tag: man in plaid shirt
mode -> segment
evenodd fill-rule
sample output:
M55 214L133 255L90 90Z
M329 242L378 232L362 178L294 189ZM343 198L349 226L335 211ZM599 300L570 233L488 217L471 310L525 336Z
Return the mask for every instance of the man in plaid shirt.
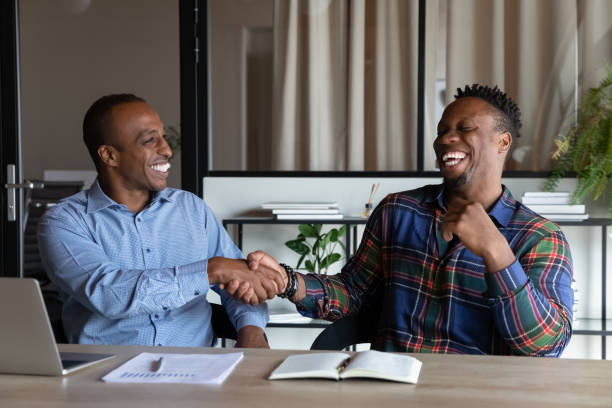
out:
M560 356L571 337L573 292L571 288L572 264L568 243L557 225L543 218L516 201L501 181L504 160L521 125L519 108L498 88L474 85L458 91L455 101L446 108L438 126L438 134L434 147L444 183L388 195L370 215L359 249L338 275L296 274L297 282L291 299L304 316L336 320L374 305L378 309L375 338L372 348L385 351ZM248 256L252 268L260 262L281 269L274 259L260 250ZM237 296L249 297L248 287L234 285L227 289Z

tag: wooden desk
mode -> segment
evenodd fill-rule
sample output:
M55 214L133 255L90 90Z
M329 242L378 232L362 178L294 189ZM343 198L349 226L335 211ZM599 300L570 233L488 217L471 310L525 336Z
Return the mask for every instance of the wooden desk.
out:
M229 349L61 345L60 349L66 351L111 352L118 358L64 377L51 377L0 375L0 408L25 407L128 407L132 408L169 407L173 408L192 407L286 407L290 408L309 407L331 408L342 407L460 407L573 407L612 406L612 361L548 359L542 358L447 355L417 355L423 362L420 381L417 385L357 379L337 382L326 380L295 380L269 381L264 378L288 355L308 351L266 350L245 350L245 357L222 386L213 386L170 384L108 384L101 382L100 378L129 358L143 351L197 353L227 353Z

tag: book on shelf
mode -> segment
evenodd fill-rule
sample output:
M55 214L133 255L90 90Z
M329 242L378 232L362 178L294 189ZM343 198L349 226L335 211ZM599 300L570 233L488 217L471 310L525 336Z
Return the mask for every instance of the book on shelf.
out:
M268 380L315 378L338 380L352 378L368 378L417 384L422 364L419 360L411 356L371 350L355 353L352 357L350 354L338 352L302 354L290 355L269 375Z
M269 323L310 323L313 319L302 315L296 312L292 313L277 313L269 312Z
M294 209L273 209L272 212L274 215L287 214L293 215L300 214L339 214L340 210L337 208L313 209L303 208L298 208Z
M588 219L590 215L586 214L566 214L544 213L540 213L541 216L550 220L551 221L583 221Z
M525 192L522 197L571 197L571 196L570 192L561 192L557 191L557 192L536 191L534 192Z
M277 214L275 216L277 220L339 220L343 219L343 214Z
M527 205L527 206L536 204L537 205L549 205L553 204L555 205L562 204L569 205L571 200L571 196L562 196L540 197L539 196L533 197L527 197L523 196L521 199L522 204Z
M532 205L527 205L528 208L540 214L545 214L543 213L552 214L584 214L586 209L584 204L566 205L545 204L538 205L534 204Z
M262 209L320 209L338 208L338 202L267 202L262 204Z

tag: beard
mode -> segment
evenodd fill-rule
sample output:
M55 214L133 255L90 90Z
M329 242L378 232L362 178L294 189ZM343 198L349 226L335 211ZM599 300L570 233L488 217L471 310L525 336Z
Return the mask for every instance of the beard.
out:
M444 179L444 184L449 191L454 191L458 190L466 184L467 180L467 172L464 172L458 177L454 179Z

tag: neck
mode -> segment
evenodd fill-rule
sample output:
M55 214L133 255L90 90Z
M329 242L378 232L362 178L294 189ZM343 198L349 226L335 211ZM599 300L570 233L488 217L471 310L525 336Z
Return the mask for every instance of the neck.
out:
M467 202L478 202L489 212L501 195L502 193L501 179L497 179L483 184L477 185L463 185L459 187L447 190L447 204L455 200L459 200Z
M124 188L120 183L111 181L99 174L99 178L98 178L100 186L103 192L114 201L127 206L129 210L136 214L140 212L150 201L150 192L147 190L132 190Z

